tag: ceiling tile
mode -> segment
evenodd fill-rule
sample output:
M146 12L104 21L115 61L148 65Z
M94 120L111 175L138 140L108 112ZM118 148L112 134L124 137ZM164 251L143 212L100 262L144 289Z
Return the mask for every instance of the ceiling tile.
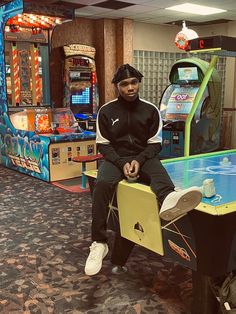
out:
M53 3L53 4L62 5L68 7L73 8L75 9L84 7L84 5L76 3L65 1L56 1L54 2ZM41 0L41 4L42 2L42 0Z
M111 10L111 11L104 14L105 13L101 14L96 14L96 17L99 18L105 18L114 19L125 18L129 18L130 13L128 12L121 12L121 10Z
M93 5L99 7L107 8L115 10L125 8L130 6L134 6L135 5L131 3L118 1L117 1L110 0L106 1L96 4Z
M83 16L87 14L90 15L101 14L105 14L112 11L111 9L97 7L91 6L86 6L80 9L75 10L75 15L78 16L83 15Z
M161 8L165 9L164 8L179 4L185 3L187 2L191 2L193 1L183 0L152 0L150 1L146 3L145 2L145 6L149 6L157 8Z
M134 6L124 8L119 11L122 11L136 13L148 12L152 12L153 10L153 8L152 7L148 7L143 5L132 5Z

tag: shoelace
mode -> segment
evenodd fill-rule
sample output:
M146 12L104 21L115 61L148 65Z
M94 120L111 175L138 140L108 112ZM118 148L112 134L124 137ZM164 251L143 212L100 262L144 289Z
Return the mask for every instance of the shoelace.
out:
M90 260L94 260L97 259L99 251L98 249L99 249L97 245L97 243L93 243L90 247L90 251L89 258Z

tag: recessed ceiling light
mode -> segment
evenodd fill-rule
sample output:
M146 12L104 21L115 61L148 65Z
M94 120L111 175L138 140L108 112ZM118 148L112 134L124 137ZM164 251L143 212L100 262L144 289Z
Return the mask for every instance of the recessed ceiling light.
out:
M208 15L215 14L223 12L226 12L226 10L216 8L205 6L188 3L184 3L184 4L174 6L166 8L168 10L180 11L181 12L190 13L200 15Z

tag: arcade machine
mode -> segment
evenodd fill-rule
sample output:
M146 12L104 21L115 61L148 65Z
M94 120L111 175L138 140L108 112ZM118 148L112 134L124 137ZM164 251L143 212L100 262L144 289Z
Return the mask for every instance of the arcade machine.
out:
M3 165L10 168L46 181L54 181L81 176L81 166L72 161L73 157L80 155L87 155L95 153L95 133L87 131L81 132L70 108L53 108L50 99L49 68L50 38L54 27L63 21L73 18L73 10L52 7L41 4L33 4L19 0L15 0L2 4L0 12L0 43L0 115L1 161ZM96 164L92 163L88 166L96 169ZM43 15L46 11L48 16ZM33 10L34 14L30 14Z
M96 70L95 59L95 48L90 46L77 44L72 44L63 47L65 57L64 68L64 78L65 82L64 97L64 107L70 107L81 127L86 130L96 131L95 127L96 125L96 115L98 107L98 94Z
M161 153L162 158L180 157L185 155L185 138L188 134L187 122L192 114L189 126L190 131L189 142L189 150L188 155L211 152L219 149L220 141L221 111L221 83L219 75L215 68L207 83L204 79L209 70L209 63L203 60L196 58L187 58L176 61L172 67L169 77L171 84L167 87L162 96L160 103L160 109L163 122L163 147Z

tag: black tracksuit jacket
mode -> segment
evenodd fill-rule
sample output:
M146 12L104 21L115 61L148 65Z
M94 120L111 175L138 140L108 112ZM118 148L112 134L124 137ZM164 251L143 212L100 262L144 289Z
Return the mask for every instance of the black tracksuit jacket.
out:
M126 162L129 162L134 159L140 163L140 167L148 159L158 156L161 149L162 137L162 120L158 108L153 104L142 99L138 98L133 102L129 102L120 96L118 98L105 104L99 109L97 117L97 130L96 141L99 152L104 156L105 160L110 161L122 170Z

